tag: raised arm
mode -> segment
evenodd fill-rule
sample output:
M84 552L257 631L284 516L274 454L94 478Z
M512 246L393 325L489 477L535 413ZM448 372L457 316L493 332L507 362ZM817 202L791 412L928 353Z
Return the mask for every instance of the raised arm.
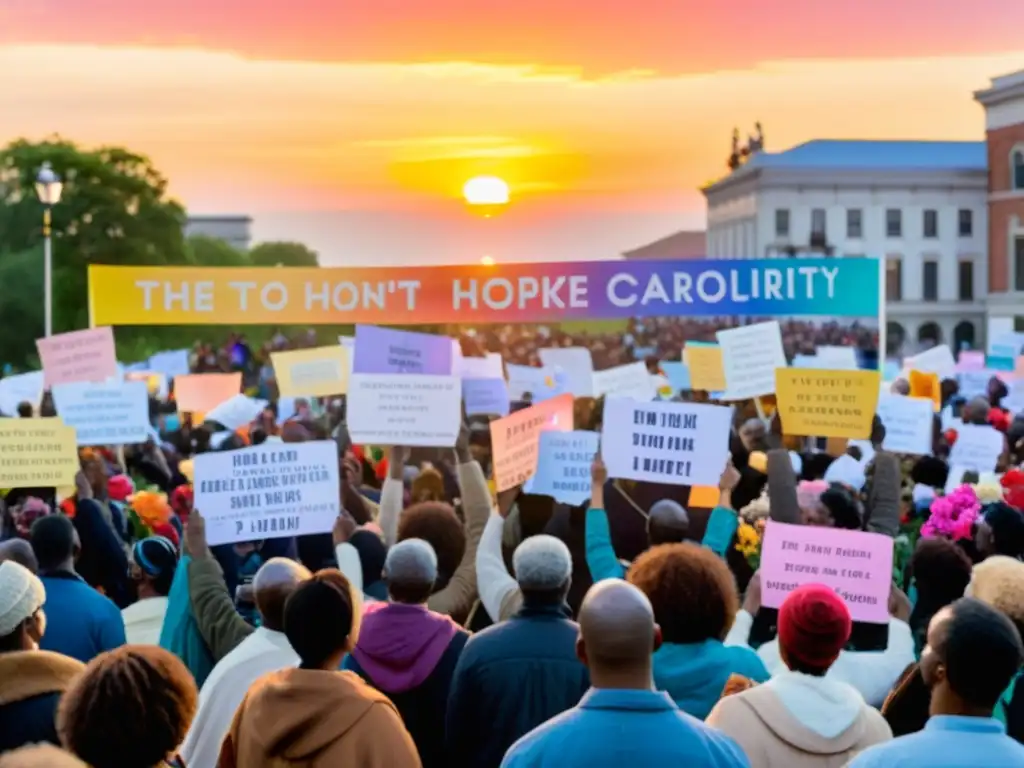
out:
M592 463L591 474L592 483L590 508L587 510L585 528L586 560L589 571L594 582L610 578L624 578L625 570L617 559L611 539L610 526L605 508L604 487L607 480L607 468L598 454Z
M403 446L393 446L389 453L388 471L389 475L383 485L380 501L378 522L383 533L385 545L389 548L394 545L397 539L397 531L404 500L404 468L410 454L409 449Z
M899 532L901 472L899 459L894 454L884 451L879 451L875 454L873 480L868 502L868 510L867 531L882 533L894 538Z
M767 455L768 493L771 519L781 523L798 524L802 521L797 498L797 481L788 452L783 449L771 449Z
M719 486L720 493L718 505L713 509L708 521L702 543L706 547L710 549L721 557L725 557L732 542L738 526L738 517L732 502L732 493L739 481L740 477L730 458L721 476Z

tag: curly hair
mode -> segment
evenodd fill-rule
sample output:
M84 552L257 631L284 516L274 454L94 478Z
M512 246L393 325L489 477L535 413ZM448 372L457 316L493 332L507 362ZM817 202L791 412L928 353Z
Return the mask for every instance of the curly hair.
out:
M732 573L724 561L710 550L694 543L684 542L653 547L642 554L634 561L627 574L627 580L644 592L652 604L656 622L660 625L665 642L679 644L697 643L710 639L723 640L730 629L739 606L738 590Z
M970 583L965 594L976 598L1002 612L1020 629L1024 629L1024 562L1002 555L994 555L974 566Z
M464 527L452 507L448 504L440 502L424 502L413 505L404 511L400 519L398 531L398 541L415 538L426 540L433 548L438 557L438 577L437 588L442 588L454 573L463 557L466 546L466 535Z
M191 673L175 655L157 646L129 645L102 654L93 659L61 699L57 716L57 728L63 746L94 768L123 768L127 766L154 766L169 758L184 738L197 708L197 688Z

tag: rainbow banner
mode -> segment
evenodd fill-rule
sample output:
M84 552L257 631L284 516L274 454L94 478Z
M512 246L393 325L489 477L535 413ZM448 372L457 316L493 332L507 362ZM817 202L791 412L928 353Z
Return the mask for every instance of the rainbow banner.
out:
M873 259L791 259L652 261L613 261L424 267L310 268L214 268L89 266L90 319L94 326L115 325L376 324L386 325L559 322L573 320L665 316L781 316L879 317L880 261Z

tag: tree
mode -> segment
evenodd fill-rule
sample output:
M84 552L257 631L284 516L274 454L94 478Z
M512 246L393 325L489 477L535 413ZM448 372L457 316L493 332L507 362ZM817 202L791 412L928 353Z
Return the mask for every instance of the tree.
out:
M235 248L223 240L203 235L193 235L186 240L186 250L188 259L191 264L202 267L244 267L252 265L247 254Z
M145 157L114 146L85 151L72 143L57 137L37 144L19 139L0 151L0 250L17 254L33 251L41 242L42 209L35 192L35 179L41 165L48 161L65 184L61 202L53 208L54 328L56 333L88 325L87 290L87 264L183 265L188 263L183 234L185 212L181 205L167 197L167 181ZM32 297L42 308L42 293ZM27 335L37 334L36 329L24 329ZM25 282L20 276L14 278L19 283Z
M319 266L317 253L301 243L281 241L279 242L267 242L258 244L249 251L249 258L253 266L267 267L280 265L291 267L315 267Z

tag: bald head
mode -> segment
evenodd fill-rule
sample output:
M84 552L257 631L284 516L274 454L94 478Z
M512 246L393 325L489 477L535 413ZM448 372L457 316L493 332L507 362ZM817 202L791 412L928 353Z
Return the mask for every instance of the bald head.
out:
M991 409L989 401L984 397L977 397L970 400L968 404L964 407L961 415L965 424L984 425L988 423L988 416Z
M262 623L268 630L284 631L283 615L285 602L299 584L311 578L311 573L302 565L286 558L272 558L262 565L256 574L253 583L254 599L262 619Z
M30 570L34 574L38 572L38 562L30 544L26 541L22 539L12 539L0 543L0 562L10 560L19 564Z
M617 579L607 579L597 583L587 592L579 612L580 635L585 649L586 662L592 672L623 670L648 666L659 637L652 607L647 597L635 586Z
M678 543L685 540L689 531L689 520L687 511L682 505L670 499L666 499L657 502L650 508L648 519L648 533L651 546L667 543Z

